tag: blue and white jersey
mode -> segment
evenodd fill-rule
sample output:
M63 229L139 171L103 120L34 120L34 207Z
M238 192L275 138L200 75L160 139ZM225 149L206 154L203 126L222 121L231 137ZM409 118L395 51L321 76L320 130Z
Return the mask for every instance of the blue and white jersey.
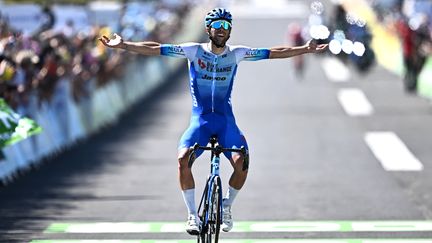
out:
M208 43L187 43L178 45L165 44L161 46L161 55L184 58L188 59L190 82L190 88L193 104L192 114L200 116L212 113L217 113L224 116L233 116L230 98L234 80L236 73L238 64L242 61L254 61L264 59L268 59L270 51L269 49L255 48L251 48L244 46L234 46L226 45L225 51L218 55L212 53L208 47Z

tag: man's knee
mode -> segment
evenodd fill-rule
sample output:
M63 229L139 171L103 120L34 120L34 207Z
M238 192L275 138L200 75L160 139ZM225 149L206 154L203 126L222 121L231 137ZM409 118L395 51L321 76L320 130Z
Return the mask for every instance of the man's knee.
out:
M189 159L190 151L188 148L184 148L180 150L178 154L178 159L179 169L189 169L188 167L188 163Z

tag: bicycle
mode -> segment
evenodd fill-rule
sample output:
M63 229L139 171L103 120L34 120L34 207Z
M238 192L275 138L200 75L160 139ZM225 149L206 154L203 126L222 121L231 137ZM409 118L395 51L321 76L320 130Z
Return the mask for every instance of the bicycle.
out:
M210 174L207 179L206 184L200 202L198 210L198 214L201 224L201 230L197 237L197 243L217 243L219 239L219 235L222 216L222 186L219 172L220 154L224 152L235 152L240 153L244 156L243 170L248 169L249 159L248 152L243 145L240 149L228 148L224 148L219 145L216 136L212 136L209 141L211 147L201 146L196 143L191 149L189 157L188 165L190 169L196 158L196 151L200 149L202 150L211 151L211 159Z

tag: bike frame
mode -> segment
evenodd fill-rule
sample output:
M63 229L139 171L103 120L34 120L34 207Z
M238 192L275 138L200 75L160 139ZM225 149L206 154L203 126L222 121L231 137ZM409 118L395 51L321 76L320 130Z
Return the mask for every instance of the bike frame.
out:
M245 159L243 170L246 170L248 167L249 159L247 150L243 146L239 149L229 148L223 148L219 145L215 136L211 136L210 141L211 147L206 147L196 144L191 148L191 152L189 158L188 166L191 168L193 163L196 158L195 154L198 149L207 150L211 150L211 156L210 173L207 179L206 185L202 196L199 205L198 212L201 212L201 207L203 206L203 215L199 215L202 217L202 231L198 238L198 242L200 242L200 237L204 237L204 235L208 234L208 231L211 230L209 226L216 225L216 237L215 239L217 243L219 233L220 221L222 218L222 186L220 176L220 154L226 151L242 153ZM218 199L219 205L217 209L218 215L215 222L210 221L210 214L215 213L211 211L213 204L211 200L215 187L218 191ZM216 182L217 187L214 186ZM206 242L205 240L202 242Z

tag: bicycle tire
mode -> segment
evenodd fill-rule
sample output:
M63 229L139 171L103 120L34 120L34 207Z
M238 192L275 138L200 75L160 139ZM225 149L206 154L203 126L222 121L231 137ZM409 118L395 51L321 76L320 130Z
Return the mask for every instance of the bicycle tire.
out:
M208 193L211 176L206 181L206 185L203 192L199 205L198 210L200 220L201 224L201 231L199 235L197 237L197 243L206 243L206 234L208 226L207 225L206 216L208 209L207 205L208 197Z
M206 234L206 243L218 243L221 223L222 194L221 181L219 176L215 176L213 180L211 191L208 200L208 228Z

